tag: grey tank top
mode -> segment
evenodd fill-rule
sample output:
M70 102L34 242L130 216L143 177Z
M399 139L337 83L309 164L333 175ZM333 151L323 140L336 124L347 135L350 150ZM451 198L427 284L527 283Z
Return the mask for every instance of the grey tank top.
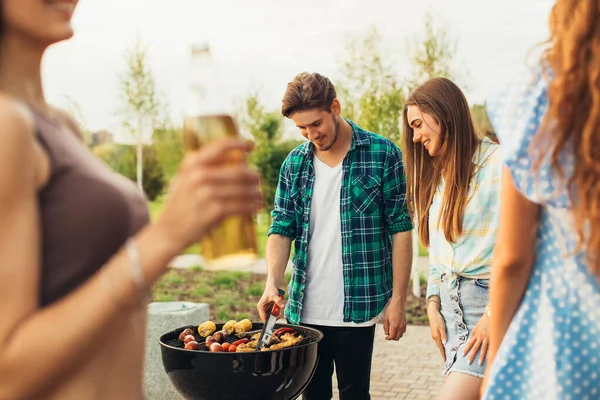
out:
M37 193L41 223L42 240L41 247L41 276L39 292L39 305L43 306L53 303L80 286L104 265L122 246L129 236L136 234L148 221L148 212L146 200L132 181L114 172L83 145L77 136L67 128L53 120L32 110L36 124L36 137L49 156L51 168L49 182Z

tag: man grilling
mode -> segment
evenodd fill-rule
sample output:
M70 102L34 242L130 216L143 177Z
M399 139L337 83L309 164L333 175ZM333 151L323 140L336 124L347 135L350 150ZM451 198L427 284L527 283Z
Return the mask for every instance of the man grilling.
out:
M376 323L382 320L387 340L400 340L406 329L405 304L412 260L412 225L405 199L405 179L401 152L395 144L383 137L365 130L341 116L341 107L331 80L317 73L300 73L288 85L282 103L282 114L293 121L307 141L289 153L281 168L266 253L268 274L265 291L257 306L263 322L272 302L284 307L288 323L313 327L325 333L319 345L319 362L315 374L303 395L304 400L330 399L332 395L332 376L335 364L340 400L370 399L370 372ZM278 289L283 283L292 240L294 241L293 270L287 305L278 296Z

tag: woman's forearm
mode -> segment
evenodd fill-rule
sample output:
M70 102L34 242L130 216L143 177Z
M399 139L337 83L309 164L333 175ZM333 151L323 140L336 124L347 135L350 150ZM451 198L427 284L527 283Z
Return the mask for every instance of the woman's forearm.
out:
M103 329L129 313L139 310L142 297L132 277L131 270L131 261L123 249L86 283L60 301L36 312L23 320L3 345L0 354L0 399L27 399L37 397L54 381L61 378L80 365L89 355L94 343L107 334ZM137 235L136 240L140 255L148 288L158 279L168 262L177 254L178 250L161 236L157 229L147 227Z
M490 285L490 302L491 316L490 327L491 331L490 336L490 346L488 354L488 360L492 361L494 359L498 349L516 313L525 292L530 276L533 265L533 263L520 263L509 264L500 260L493 263Z

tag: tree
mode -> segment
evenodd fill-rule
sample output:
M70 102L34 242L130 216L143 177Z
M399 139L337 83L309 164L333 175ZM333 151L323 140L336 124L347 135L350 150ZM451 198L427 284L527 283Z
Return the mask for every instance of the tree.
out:
M158 162L162 169L165 179L169 180L175 175L184 156L185 149L182 129L167 126L156 129L153 136L153 148L155 149Z
M136 152L132 146L114 143L109 143L94 147L92 150L94 154L105 162L116 172L134 181L136 180L136 158ZM143 160L144 164L143 173L143 190L150 201L154 200L163 192L165 185L165 179L162 168L155 148L151 146L143 146Z
M338 90L338 96L342 99L343 115L351 119L364 128L386 137L397 143L400 141L400 125L402 113L404 96L402 86L390 64L384 61L381 49L381 38L377 30L373 28L363 37L354 38L347 46L348 52L341 67L342 77L336 86Z
M409 61L413 69L412 76L407 82L408 88L410 89L429 79L436 77L443 77L454 80L458 78L454 71L453 67L457 46L457 41L452 38L447 27L442 22L437 22L431 12L427 12L424 19L424 31L422 35L417 35L413 38L412 43L408 42L407 46L409 49Z
M251 135L256 142L256 146L249 159L250 163L256 167L262 178L261 184L264 197L265 209L269 213L273 210L274 199L279 177L279 171L283 162L291 150L298 145L300 141L288 141L282 142L283 128L283 118L278 111L267 111L260 101L257 93L253 92L246 99L239 116L240 123Z
M490 121L486 110L486 106L481 104L474 104L471 108L471 115L477 132L484 136L488 137L494 141L498 140L495 133Z
M126 72L120 76L119 84L122 106L120 113L123 118L123 125L131 134L135 141L136 149L136 173L138 187L142 190L143 186L143 151L144 135L153 132L159 118L159 107L160 103L154 78L148 60L147 48L143 47L139 38L132 49L127 50L125 57L127 68Z

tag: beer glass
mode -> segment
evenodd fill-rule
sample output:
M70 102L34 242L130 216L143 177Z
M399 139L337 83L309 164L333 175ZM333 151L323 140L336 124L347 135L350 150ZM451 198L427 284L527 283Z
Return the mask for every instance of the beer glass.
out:
M184 122L184 135L187 151L194 151L215 140L222 138L239 136L239 132L233 117L227 111L227 107L223 106L222 89L218 87L219 83L213 66L208 47L192 47L191 78L192 106L188 108ZM232 268L253 264L257 259L257 242L254 217L250 215L232 216L210 231L200 243L200 252L208 269L217 269ZM230 154L232 163L245 162L245 154Z

